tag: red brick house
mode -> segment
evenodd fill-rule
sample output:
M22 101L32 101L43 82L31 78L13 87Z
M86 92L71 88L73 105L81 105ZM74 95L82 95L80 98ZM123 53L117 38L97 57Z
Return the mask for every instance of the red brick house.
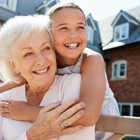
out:
M128 116L139 116L140 118L140 10L140 6L137 7L125 12L121 10L116 16L112 17L109 18L99 22L99 26L100 28L102 41L104 45L103 49L105 53L105 54L109 56L109 58L106 62L106 68L109 82L110 86L114 93L119 106L121 115Z

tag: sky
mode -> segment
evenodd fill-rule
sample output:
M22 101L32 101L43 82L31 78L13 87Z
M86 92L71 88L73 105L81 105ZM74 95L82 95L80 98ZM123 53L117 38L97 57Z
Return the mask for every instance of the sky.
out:
M86 16L90 13L91 13L93 18L98 21L108 18L111 16L113 16L119 13L120 10L122 10L126 11L130 9L134 8L138 6L140 6L140 0L60 0L60 2L70 2L68 1L74 2L80 6L83 10Z

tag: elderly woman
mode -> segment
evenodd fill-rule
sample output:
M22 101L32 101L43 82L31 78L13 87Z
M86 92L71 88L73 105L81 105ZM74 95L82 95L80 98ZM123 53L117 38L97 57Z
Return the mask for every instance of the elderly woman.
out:
M84 103L77 104L75 107L68 108L77 101L71 98L77 98L79 97L81 77L79 74L74 74L61 76L55 75L56 71L56 61L55 54L52 47L53 45L52 39L49 28L50 30L51 21L45 16L27 16L25 17L16 17L8 21L2 28L0 32L0 58L2 77L4 79L9 79L15 82L19 82L23 76L27 81L27 83L19 87L14 88L0 94L0 100L3 101L10 100L27 102L32 105L37 106L47 106L41 110L36 121L34 123L26 121L19 121L6 118L0 117L0 140L46 140L50 139L59 140L83 140L87 139L90 140L94 140L94 127L86 127L84 128L79 125L74 127L67 127L70 125L77 119L83 115L83 111L80 111L76 114L74 113L84 107ZM67 134L73 132L73 130L80 130L72 134ZM63 105L59 106L61 104L58 102L64 103ZM67 100L72 99L71 102ZM70 108L67 110L65 109Z

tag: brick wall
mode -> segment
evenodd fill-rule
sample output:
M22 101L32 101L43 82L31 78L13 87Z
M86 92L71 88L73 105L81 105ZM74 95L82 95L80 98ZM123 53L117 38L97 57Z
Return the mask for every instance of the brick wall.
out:
M107 65L107 71L108 79L110 86L114 93L115 97L118 102L140 102L140 43L138 44L133 45L122 47L121 47L114 49L106 51L106 52L110 57L111 59ZM112 64L114 61L118 61L119 60L126 60L127 62L127 75L126 79L122 80L111 80Z

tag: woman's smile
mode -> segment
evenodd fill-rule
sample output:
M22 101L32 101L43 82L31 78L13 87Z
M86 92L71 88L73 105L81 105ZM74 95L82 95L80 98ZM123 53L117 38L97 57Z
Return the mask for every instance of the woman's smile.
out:
M45 68L40 70L32 71L36 74L43 75L48 73L50 67Z

